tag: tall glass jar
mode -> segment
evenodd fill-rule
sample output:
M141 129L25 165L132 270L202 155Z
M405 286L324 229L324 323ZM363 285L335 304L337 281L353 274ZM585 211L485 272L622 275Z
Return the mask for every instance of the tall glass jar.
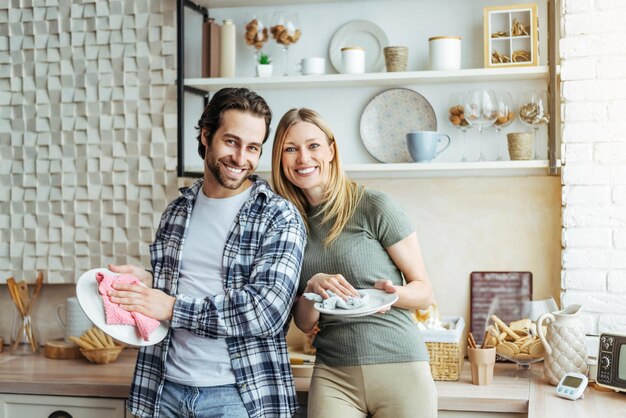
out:
M16 355L25 355L36 354L38 351L38 343L35 335L32 317L31 313L22 313L16 310L14 317L11 335L11 346L10 353Z

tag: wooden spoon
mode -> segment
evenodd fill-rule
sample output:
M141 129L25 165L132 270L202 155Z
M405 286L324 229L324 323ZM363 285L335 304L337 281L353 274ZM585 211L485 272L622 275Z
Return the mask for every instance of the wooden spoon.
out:
M30 304L28 309L27 314L31 314L34 305L40 294L43 282L43 274L42 272L38 272L37 278L36 280L35 289L33 293L32 299L30 300Z
M27 281L23 280L17 283L19 296L22 303L23 311L25 313L29 311L30 303L30 296Z
M17 308L21 315L25 315L25 311L20 298L18 289L17 284L14 279L15 278L11 277L7 279L7 285L12 299Z

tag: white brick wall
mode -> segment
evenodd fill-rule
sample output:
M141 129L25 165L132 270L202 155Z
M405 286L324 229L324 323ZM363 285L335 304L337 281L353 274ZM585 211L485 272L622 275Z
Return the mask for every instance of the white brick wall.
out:
M626 28L623 23L626 19L626 0L563 0L562 35L560 43L563 112L562 149L562 199L563 211L561 299L564 306L580 302L585 308L584 318L589 335L609 331L626 333L626 223L626 87Z

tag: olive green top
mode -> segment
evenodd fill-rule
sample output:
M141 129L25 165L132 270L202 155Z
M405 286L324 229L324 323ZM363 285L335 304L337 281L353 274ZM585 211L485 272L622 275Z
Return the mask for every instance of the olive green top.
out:
M414 230L404 212L384 193L366 189L353 215L338 238L328 247L324 247L324 240L331 226L330 222L322 225L317 206L308 212L310 225L298 293L302 294L309 279L316 273L341 274L357 289L373 288L378 279L389 279L396 285L405 284L402 275L385 250L410 235ZM375 314L363 317L351 318L321 314L319 324L320 330L313 342L317 350L317 362L331 366L345 366L420 361L428 361L428 353L422 337L408 310L393 307L390 311L384 314Z

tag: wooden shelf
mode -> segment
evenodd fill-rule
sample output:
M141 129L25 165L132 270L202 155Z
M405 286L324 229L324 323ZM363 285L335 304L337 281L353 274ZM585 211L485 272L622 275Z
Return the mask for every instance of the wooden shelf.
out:
M388 163L345 164L344 169L351 178L403 178L426 177L504 177L527 176L547 176L549 164L547 160L529 160L525 161L503 161L469 162L400 163L396 164ZM264 174L271 172L271 167L264 166L257 169L257 173Z
M272 77L268 78L248 77L220 78L197 78L184 80L184 85L208 92L215 91L225 87L234 87L243 86L257 88L280 89L339 87L391 86L427 83L440 83L505 81L542 79L547 81L549 76L549 67L545 66L530 67L497 68L487 69L466 69L455 71L419 71L384 73L370 73L355 75L339 74Z

